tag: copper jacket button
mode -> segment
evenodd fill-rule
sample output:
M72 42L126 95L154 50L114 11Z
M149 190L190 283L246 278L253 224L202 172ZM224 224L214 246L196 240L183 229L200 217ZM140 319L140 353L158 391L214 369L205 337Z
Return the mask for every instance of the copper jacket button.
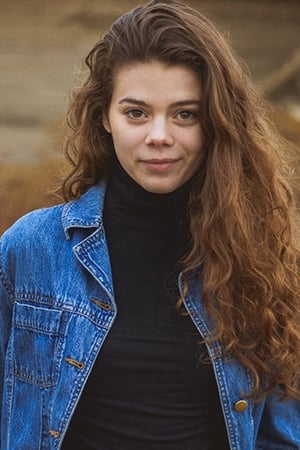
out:
M248 405L248 402L245 400L240 400L238 401L234 404L234 408L236 412L243 412L247 409Z

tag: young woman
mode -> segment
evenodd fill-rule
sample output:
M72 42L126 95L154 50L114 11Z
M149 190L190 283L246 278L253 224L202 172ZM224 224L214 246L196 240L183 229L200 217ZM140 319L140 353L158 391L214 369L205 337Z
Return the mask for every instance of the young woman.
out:
M300 411L299 372L300 358L298 249L295 243L292 196L279 161L280 140L267 122L262 104L225 39L207 18L184 4L174 1L152 2L120 17L87 56L88 76L83 86L75 92L69 115L70 134L65 151L73 167L61 186L65 204L29 213L8 230L1 239L0 258L1 402L1 450L75 449L120 450L203 450L300 449Z

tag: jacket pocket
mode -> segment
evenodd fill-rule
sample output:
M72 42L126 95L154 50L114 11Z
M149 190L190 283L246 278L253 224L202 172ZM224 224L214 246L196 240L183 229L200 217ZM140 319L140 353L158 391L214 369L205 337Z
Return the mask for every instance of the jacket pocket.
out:
M41 387L49 387L55 385L57 380L64 342L65 328L64 311L32 306L25 304L15 303L12 334L12 365L15 377L27 382L39 385Z

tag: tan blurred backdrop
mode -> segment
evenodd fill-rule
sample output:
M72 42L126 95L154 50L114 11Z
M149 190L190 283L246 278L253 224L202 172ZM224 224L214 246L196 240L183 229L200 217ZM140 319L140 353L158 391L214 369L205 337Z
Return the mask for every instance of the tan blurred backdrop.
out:
M134 0L0 0L0 233L24 213L37 207L49 205L55 201L48 192L53 184L59 163L58 156L61 151L61 127L71 89L78 84L84 75L83 60L89 50L117 16L140 3ZM300 124L300 0L210 0L186 2L208 14L227 32L236 50L248 64L255 83L273 105L276 112L274 116L278 128L288 139L296 144L295 150L287 150L287 157L291 157L297 173L299 172Z

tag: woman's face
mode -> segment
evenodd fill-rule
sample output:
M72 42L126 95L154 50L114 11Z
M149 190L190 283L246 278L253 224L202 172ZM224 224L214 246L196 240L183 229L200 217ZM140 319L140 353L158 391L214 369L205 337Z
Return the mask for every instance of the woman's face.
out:
M200 123L201 88L197 75L189 68L177 65L168 66L156 61L144 63L130 64L122 67L115 76L113 93L108 113L103 118L103 123L107 131L111 133L117 157L125 170L136 182L146 190L153 193L169 193L177 189L191 178L200 166L204 156L203 147L203 135Z

